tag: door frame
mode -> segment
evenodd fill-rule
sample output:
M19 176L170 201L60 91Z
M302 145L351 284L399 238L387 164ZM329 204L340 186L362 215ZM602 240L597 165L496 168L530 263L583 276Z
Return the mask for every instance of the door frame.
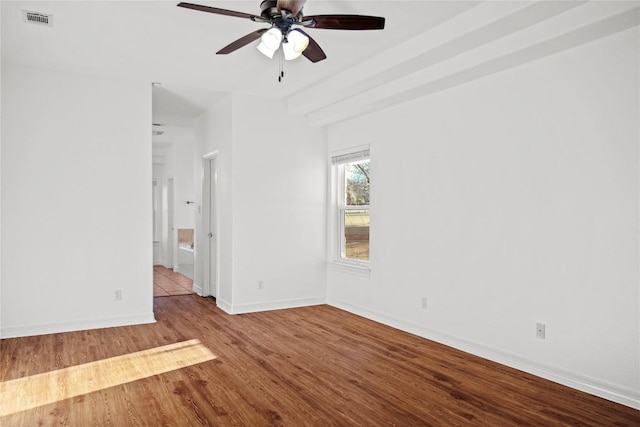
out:
M219 210L218 171L218 152L214 151L203 156L202 165L202 225L201 240L203 243L202 248L202 267L203 271L202 296L213 296L217 298L219 294L219 279L220 275L219 270L220 261L219 240ZM210 239L207 235L211 230L215 236L215 290L210 289L211 278L210 277L211 268L210 263L211 259L210 254ZM211 197L212 193L215 199L214 210L214 224L210 224L211 212L210 213ZM212 168L215 175L211 176Z

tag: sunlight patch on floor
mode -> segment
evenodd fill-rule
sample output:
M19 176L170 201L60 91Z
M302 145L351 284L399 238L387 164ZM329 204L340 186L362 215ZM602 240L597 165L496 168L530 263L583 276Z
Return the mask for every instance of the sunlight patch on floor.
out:
M215 359L217 357L197 339L186 341L102 360L13 380L0 383L0 417L81 395L175 370Z

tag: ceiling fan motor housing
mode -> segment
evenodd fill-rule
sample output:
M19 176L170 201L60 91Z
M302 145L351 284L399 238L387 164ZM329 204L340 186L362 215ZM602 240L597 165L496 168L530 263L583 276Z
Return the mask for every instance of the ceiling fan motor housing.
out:
M280 12L278 11L277 4L277 0L263 0L260 6L261 10L261 16L266 19L271 19L277 16L280 16Z

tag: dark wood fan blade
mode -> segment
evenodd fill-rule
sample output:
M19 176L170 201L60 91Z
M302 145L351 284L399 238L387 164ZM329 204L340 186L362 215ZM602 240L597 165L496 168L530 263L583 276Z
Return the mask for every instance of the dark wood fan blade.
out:
M303 26L310 28L329 29L352 30L379 30L384 29L385 23L385 18L381 17L357 15L315 15L313 16L306 16L302 18ZM309 21L313 21L313 23L309 25L305 24Z
M261 37L261 35L268 29L261 29L246 35L243 37L235 41L218 51L217 54L228 54L256 40Z
M306 1L307 0L277 0L277 6L278 10L284 9L290 11L293 16L297 15L302 9Z
M309 44L307 48L301 54L314 63L318 62L327 58L325 53L315 40L311 37L305 32L299 29L296 30L306 35L309 39Z
M189 3L181 2L176 6L210 13L243 18L253 19L258 17L251 14L218 8L200 5Z

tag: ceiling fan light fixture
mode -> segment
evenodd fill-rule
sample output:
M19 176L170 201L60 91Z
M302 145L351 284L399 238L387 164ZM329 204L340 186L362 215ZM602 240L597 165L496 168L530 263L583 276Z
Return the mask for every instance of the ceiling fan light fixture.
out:
M261 42L257 47L258 51L259 51L264 55L270 59L272 59L277 49L272 49L268 48L265 44Z
M296 30L293 30L288 33L286 42L282 44L283 48L284 56L286 60L293 60L301 56L303 51L309 46L309 37L300 31Z
M267 31L261 36L261 43L264 43L266 47L272 50L277 50L277 49L282 41L283 35L280 29L276 28L272 28Z
M260 43L257 47L258 50L270 59L273 58L275 52L279 47L282 41L283 37L282 32L277 28L271 28L271 29L262 34Z

